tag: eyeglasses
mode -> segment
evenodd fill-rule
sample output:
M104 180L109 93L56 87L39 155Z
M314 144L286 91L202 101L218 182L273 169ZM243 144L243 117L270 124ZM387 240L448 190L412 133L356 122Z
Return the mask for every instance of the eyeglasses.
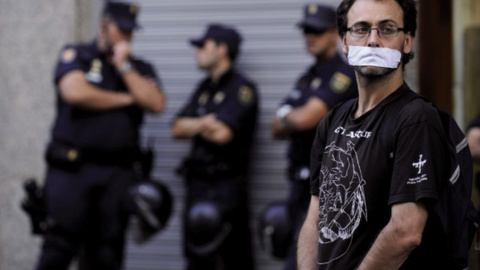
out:
M382 38L390 38L395 37L398 35L399 31L405 31L405 28L401 28L391 25L387 24L385 25L381 25L377 28L373 28L368 26L360 25L355 25L349 28L346 28L346 31L350 32L351 36L354 37L362 38L369 37L370 34L372 30L377 30L378 36Z

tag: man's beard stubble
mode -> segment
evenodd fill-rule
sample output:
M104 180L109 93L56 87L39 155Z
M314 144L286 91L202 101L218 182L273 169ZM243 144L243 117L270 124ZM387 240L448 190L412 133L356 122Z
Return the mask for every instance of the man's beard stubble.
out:
M379 67L373 67L372 71L372 67L364 66L353 66L354 70L361 76L366 78L370 80L379 80L391 74L399 68L400 68L400 64L399 67L395 68L395 69Z

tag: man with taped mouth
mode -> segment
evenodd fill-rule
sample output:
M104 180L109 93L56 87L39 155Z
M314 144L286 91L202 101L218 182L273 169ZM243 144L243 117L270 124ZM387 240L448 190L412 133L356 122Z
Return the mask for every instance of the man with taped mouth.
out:
M441 177L448 174L448 151L442 125L435 107L415 95L403 79L404 67L413 56L412 51L416 28L416 3L412 0L343 0L337 9L337 20L343 51L347 54L349 64L354 67L357 80L359 97L334 108L321 123L317 131L311 154L311 200L307 216L300 233L297 252L298 269L450 269L447 259L445 245L441 245L441 235L434 233L440 231L438 222L431 218L432 205L438 197Z

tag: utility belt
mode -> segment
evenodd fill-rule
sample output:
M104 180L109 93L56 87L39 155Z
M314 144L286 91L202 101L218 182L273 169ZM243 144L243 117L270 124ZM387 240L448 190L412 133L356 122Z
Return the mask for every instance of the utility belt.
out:
M310 174L310 169L308 165L290 165L288 169L288 177L290 181L300 182L305 181L309 181L311 173Z
M197 160L186 158L177 169L176 172L181 175L182 175L188 179L195 178L203 178L206 180L211 181L220 180L245 174L245 171L240 168L240 166L236 166L231 163L224 162L220 162L208 163Z
M79 170L83 164L88 163L109 166L114 166L131 167L135 161L140 160L140 149L133 150L115 151L90 150L82 149L66 144L56 142L52 142L48 146L45 154L45 158L49 165L68 170Z

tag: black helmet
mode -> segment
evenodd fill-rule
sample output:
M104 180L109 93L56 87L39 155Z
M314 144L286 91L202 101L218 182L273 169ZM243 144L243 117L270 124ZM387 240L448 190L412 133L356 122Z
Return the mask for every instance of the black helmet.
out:
M200 201L193 204L189 209L187 213L187 222L186 226L187 234L187 248L193 253L197 255L204 256L214 253L221 245L230 232L231 228L230 224L224 221L224 215L219 207L215 202L209 201Z
M262 248L273 257L281 259L286 257L293 238L293 227L289 218L287 204L285 201L276 201L267 205L267 206L263 211L260 217L259 228L260 243Z
M134 237L137 243L142 243L149 239L152 236L165 228L171 214L173 205L173 199L171 193L164 183L157 181L150 180L140 182L131 187L129 191L129 207L138 221L138 230L134 231Z

